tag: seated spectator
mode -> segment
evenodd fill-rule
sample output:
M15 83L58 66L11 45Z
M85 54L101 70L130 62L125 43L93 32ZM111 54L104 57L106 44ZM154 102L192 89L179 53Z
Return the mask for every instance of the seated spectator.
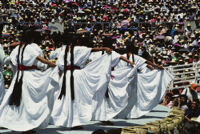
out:
M200 124L197 122L192 120L194 119L191 118L196 118L200 116L199 101L200 100L194 100L193 102L192 100L191 107L190 105L189 109L187 109L185 113L185 117L184 124L182 132L184 134L191 134L189 133L195 134L199 134L199 132Z
M187 102L187 96L185 95L181 95L178 101L179 101L178 107L182 110L185 111L188 109Z
M185 119L190 122L192 122L191 118L200 116L199 102L198 98L197 100L192 101L191 106L190 104L189 109L186 110L185 113Z
M166 106L170 108L173 106L172 95L171 93L167 93L163 100L164 101L160 104Z

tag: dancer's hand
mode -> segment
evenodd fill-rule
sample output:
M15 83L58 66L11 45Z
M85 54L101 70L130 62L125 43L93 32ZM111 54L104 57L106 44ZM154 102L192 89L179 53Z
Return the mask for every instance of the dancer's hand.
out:
M147 69L148 67L151 71L155 69L150 65L147 64Z
M161 66L157 65L156 67L161 70L165 69L162 67L164 66Z
M51 67L55 67L56 65L56 64L48 60L47 60L44 58L40 56L37 56L37 59L42 62L49 65Z
M52 62L48 65L51 67L55 67L56 65L56 64Z
M104 48L107 53L110 54L112 53L112 49L111 49L107 47Z
M136 64L134 62L130 62L130 64L132 67Z

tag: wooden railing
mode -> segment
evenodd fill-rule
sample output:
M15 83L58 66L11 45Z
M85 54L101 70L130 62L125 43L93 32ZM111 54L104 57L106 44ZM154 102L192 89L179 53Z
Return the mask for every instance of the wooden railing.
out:
M174 79L172 83L169 87L169 90L177 89L181 89L187 87L191 86L190 85L190 83L194 83L198 85L200 85L200 62L198 62L194 63L181 65L172 66L164 68L167 70L173 75L174 75Z

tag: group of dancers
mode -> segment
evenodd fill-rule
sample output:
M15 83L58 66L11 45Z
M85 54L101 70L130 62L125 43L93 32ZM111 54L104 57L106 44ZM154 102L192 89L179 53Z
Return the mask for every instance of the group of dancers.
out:
M137 55L133 54L133 47L129 44L123 54L120 54L108 47L100 47L90 48L82 45L79 41L79 36L76 32L66 31L63 35L63 45L55 51L52 52L52 57L57 58L56 63L45 59L42 50L36 42L33 35L33 31L24 31L21 37L20 45L16 46L9 56L10 64L12 66L14 75L9 89L5 92L2 72L2 67L6 58L3 52L3 48L0 48L0 101L0 126L15 131L27 132L36 128L45 128L50 124L70 128L87 124L90 120L108 121L113 118L137 118L143 116L154 108L160 101L164 95L168 85L173 78L173 76L161 66L155 64Z

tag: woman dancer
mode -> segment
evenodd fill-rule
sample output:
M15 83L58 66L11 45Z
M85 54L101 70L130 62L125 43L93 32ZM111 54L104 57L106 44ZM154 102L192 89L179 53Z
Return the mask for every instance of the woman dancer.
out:
M122 61L120 61L114 69L111 74L112 78L109 83L108 87L108 91L107 95L103 98L101 105L97 107L96 111L94 112L93 119L96 120L100 120L104 123L109 125L111 122L106 121L116 116L119 118L127 118L130 113L133 117L136 113L137 118L143 115L149 111L159 103L159 96L162 96L164 91L166 90L166 86L169 82L171 77L169 79L169 75L165 80L166 80L161 88L164 87L163 91L161 94L157 91L151 99L149 96L149 100L147 100L151 102L146 102L151 106L144 110L142 109L138 109L140 108L138 103L146 97L148 97L145 93L143 97L141 91L145 90L145 88L141 89L139 83L137 79L136 71L139 69L140 73L145 72L148 70L147 65L153 66L162 69L162 66L159 66L152 63L138 56L133 54L133 47L131 46L127 46L126 53L127 59L131 60L131 61L135 62L136 66L136 67L132 69L126 62ZM149 88L151 89L146 90L147 92L152 90L155 91L159 89L151 87ZM138 74L139 79L143 78ZM141 96L137 99L137 95ZM142 112L139 116L137 114L141 112ZM158 77L162 77L159 74ZM137 110L134 110L136 106ZM139 89L136 88L139 86ZM164 75L161 79L163 79ZM156 83L157 85L160 83ZM148 76L147 79L149 78ZM138 94L137 92L138 89ZM130 110L133 109L132 111Z
M111 66L112 70L111 75L109 82L109 86L104 89L98 91L93 98L93 108L94 108L93 112L93 116L92 120L101 120L103 124L110 124L110 122L104 120L107 120L113 118L114 116L115 115L120 112L121 109L123 109L122 106L125 107L123 102L128 100L123 99L127 94L125 95L127 87L129 85L129 81L133 79L134 77L134 73L136 73L135 69L133 69L133 66L135 63L129 60L125 57L121 55L114 51L113 51L111 55L112 60L111 61ZM125 62L127 66L124 68L117 71L117 74L113 75L113 70L117 65L120 61L121 60ZM117 100L118 102L114 104L116 105L110 105L110 100L108 92L110 92L110 88L112 88L113 93L112 94L116 101ZM94 61L102 56L101 55L105 52L95 52L95 54L91 55L90 58L93 62ZM112 45L111 39L108 37L106 37L103 42L104 46L106 46L111 47ZM112 113L112 116L107 117L107 112L110 112ZM116 82L116 85L112 85L111 87L112 80ZM111 107L114 110L111 112Z
M142 116L151 111L162 99L169 85L173 78L173 77L168 71L164 70L162 66L157 65L138 56L134 54L133 46L128 46L127 48L127 52L126 54L129 60L134 61L138 70L137 76L136 78L131 85L133 87L128 92L130 96L129 97L128 103L125 109L119 113L117 117L120 118L137 118ZM126 64L122 62L121 61L116 68L120 68L124 66ZM147 71L149 67L144 65L148 65L155 68L153 71Z
M91 62L85 67L87 61L91 53L97 51L105 51L110 54L111 53L111 49L105 47L99 48L90 48L83 46L77 46L79 39L75 33L76 32L67 31L64 35L65 41L66 47L61 52L58 57L57 63L58 67L54 71L51 76L54 81L59 83L59 87L54 97L55 101L51 117L51 123L57 126L71 127L75 127L81 125L82 125L91 120L92 116L92 99L96 91L106 87L108 82L110 66L111 56L107 54L98 59L93 62ZM59 75L59 74L61 74L61 79Z
M40 52L30 45L33 40L31 31L27 31L22 34L21 43L11 52L10 56L12 64L17 67L17 71L14 76L8 91L7 91L0 107L0 126L16 131L28 131L33 129L39 127L46 127L46 120L50 114L51 109L49 109L48 95L50 91L47 89L49 82L48 75L51 71L51 69L48 70L48 72L41 72L36 66L38 60L54 68L55 64L48 61L40 56ZM30 132L23 132L28 133Z

